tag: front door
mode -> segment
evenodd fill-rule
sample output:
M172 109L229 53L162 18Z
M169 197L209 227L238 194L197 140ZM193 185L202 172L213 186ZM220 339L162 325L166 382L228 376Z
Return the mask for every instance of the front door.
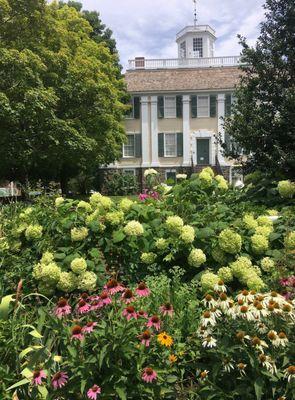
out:
M197 153L197 165L209 165L210 163L209 151L210 147L210 139L196 139Z

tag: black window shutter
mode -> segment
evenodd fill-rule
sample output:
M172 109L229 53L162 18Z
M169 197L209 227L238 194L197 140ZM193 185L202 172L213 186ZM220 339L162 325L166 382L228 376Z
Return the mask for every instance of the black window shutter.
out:
M141 134L135 134L135 157L140 158L142 155L142 145Z
M139 119L140 117L140 97L136 96L138 97L134 97L134 117L135 119Z
M158 136L158 156L160 157L164 157L164 133L159 133Z
M158 118L164 118L164 97L162 96L158 96Z
M231 115L231 109L232 103L231 105L232 100L231 98L231 94L226 94L225 99L225 116L228 117Z
M216 117L217 100L217 96L215 95L210 95L210 117Z
M177 134L177 157L182 157L183 155L183 134L184 133L180 132L178 133Z
M192 97L191 95L191 118L197 118L197 96L193 95Z
M177 96L176 97L176 114L177 118L182 118L183 114L183 106L182 97L183 96L179 95Z

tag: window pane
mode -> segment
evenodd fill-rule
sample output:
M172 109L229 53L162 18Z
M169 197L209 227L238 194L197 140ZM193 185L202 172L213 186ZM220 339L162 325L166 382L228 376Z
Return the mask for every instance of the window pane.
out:
M193 50L194 52L196 57L203 57L203 43L202 38L193 38Z
M185 41L180 44L180 48L181 58L186 58L186 43Z
M166 96L165 99L165 118L176 118L176 97L174 96Z
M134 118L134 98L131 98L130 102L129 100L129 105L131 106L129 111L127 115L127 118Z
M127 135L127 143L125 144L124 145L123 153L124 157L134 157L135 153L135 136L133 135Z
M165 134L165 156L168 157L175 157L176 155L176 146L177 148L176 134L174 133L170 134Z
M198 117L208 117L209 115L209 96L198 96L197 106L198 110L198 114L197 112Z

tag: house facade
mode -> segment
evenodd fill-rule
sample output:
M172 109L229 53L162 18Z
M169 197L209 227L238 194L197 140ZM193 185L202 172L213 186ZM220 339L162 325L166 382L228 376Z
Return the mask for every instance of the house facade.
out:
M224 158L222 154L222 149L217 139L218 135L223 142L228 139L223 127L223 118L231 114L234 88L238 84L240 75L239 64L239 57L214 57L216 36L214 30L208 25L196 25L188 26L177 34L176 39L178 46L178 57L174 59L155 59L151 60L140 57L130 60L125 76L128 91L132 99L132 108L125 122L127 140L122 149L122 159L104 169L104 173L109 174L116 171L137 176L140 182L143 178L144 170L148 168L154 168L160 173L163 180L175 177L177 173L188 173L197 172L206 166L211 166L218 173L222 173L228 180L232 180L233 165L231 161Z

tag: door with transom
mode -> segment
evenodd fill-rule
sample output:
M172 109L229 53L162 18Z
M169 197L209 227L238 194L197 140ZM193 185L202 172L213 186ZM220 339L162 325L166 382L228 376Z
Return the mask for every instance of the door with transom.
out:
M197 158L196 156L197 165L209 165L210 163L210 139L208 138L197 138L196 141L196 150Z

